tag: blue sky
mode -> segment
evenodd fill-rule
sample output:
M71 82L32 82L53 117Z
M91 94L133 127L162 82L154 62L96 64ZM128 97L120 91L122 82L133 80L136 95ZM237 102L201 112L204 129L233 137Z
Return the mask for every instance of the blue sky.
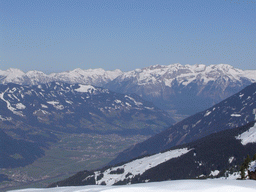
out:
M207 65L211 64L226 63L242 69L256 69L256 0L164 0L113 0L0 0L0 69L5 70L11 67L20 69L24 71L35 70L40 70L46 73L65 71L77 68L87 69L92 68L102 68L106 70L113 70L118 68L125 71L141 68L156 64L167 65L175 63L188 64L197 64L202 63Z

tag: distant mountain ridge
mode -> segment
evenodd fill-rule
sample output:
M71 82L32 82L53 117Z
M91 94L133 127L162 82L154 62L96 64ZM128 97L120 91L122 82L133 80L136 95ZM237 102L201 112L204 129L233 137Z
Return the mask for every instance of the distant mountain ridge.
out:
M122 73L120 70L108 71L106 71L100 68L98 69L93 69L83 70L78 68L74 70L65 72L57 73L52 73L48 75L40 71L29 71L26 73L18 69L10 68L9 70L3 71L0 70L0 83L2 84L13 83L21 85L34 85L43 84L56 81L59 82L65 82L71 84L81 83L82 84L88 84L96 86L102 86L110 81L114 79Z
M113 92L107 89L96 87L91 85L75 84L71 84L60 82L53 82L49 83L36 85L19 85L11 83L5 84L0 84L0 136L7 138L0 141L0 145L4 148L0 152L2 154L0 160L2 168L11 168L28 165L32 163L38 158L44 156L44 150L56 144L59 140L59 134L67 135L78 134L99 134L103 135L112 134L117 134L123 137L134 135L153 135L165 129L175 122L166 112L154 106L152 103L145 101L135 94L122 94ZM14 147L6 147L10 144ZM14 149L22 150L20 152ZM23 149L19 148L23 145ZM26 153L28 157L25 157Z
M14 83L22 85L33 85L42 84L55 81L64 82L72 84L78 83L87 84L91 84L96 86L100 86L112 81L118 77L117 81L122 81L127 80L131 78L139 85L147 85L159 83L164 82L165 85L171 87L173 81L177 81L178 84L187 85L194 81L194 80L201 81L201 83L206 84L210 81L214 81L220 77L224 77L233 81L240 81L244 78L255 83L256 79L255 74L256 74L256 70L243 70L235 68L233 66L226 64L207 65L202 64L190 65L172 64L170 65L155 65L140 69L136 69L128 72L123 72L119 69L111 71L106 71L102 68L94 69L89 69L85 70L78 68L71 71L62 72L58 73L52 73L48 75L40 71L29 71L25 73L19 69L11 68L4 71L0 70L0 84Z
M226 64L210 65L208 66L200 64L201 65L188 65L174 64L166 66L157 65L124 73L108 83L105 87L117 92L126 93L135 93L139 95L143 98L152 102L160 108L175 114L190 115L208 108L226 98L236 93L246 86L256 82L256 70L245 70L245 71L238 69Z
M47 75L42 72L36 71L30 71L25 73L17 69L9 69L5 71L0 71L0 83L5 84L10 82L22 85L34 85L47 83L55 81L73 84L77 83L86 84L107 88L115 92L118 92L123 94L134 93L140 96L144 99L153 103L160 108L165 110L174 115L179 120L185 116L191 115L210 107L215 104L239 91L252 83L256 82L256 70L245 70L237 69L230 65L225 64L211 65L207 66L202 64L196 65L189 65L173 64L168 66L160 65L156 65L140 69L124 72L120 70L108 71L101 69L89 69L87 70L77 69L70 71L58 73L54 73Z

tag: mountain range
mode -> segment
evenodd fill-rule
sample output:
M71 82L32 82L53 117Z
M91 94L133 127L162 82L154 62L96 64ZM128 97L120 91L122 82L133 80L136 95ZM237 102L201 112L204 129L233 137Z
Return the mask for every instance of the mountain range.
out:
M124 73L108 83L106 87L114 91L124 93L136 93L146 100L154 102L156 106L169 112L172 114L189 116L208 108L232 95L236 93L246 86L256 81L256 71L250 70L244 71L225 64L213 65L205 66L207 65L185 65L176 64L172 65L166 66L157 65Z
M51 83L36 85L29 85L25 86L14 84L0 85L0 106L1 104L0 116L1 122L6 122L14 124L22 122L31 126L40 127L51 127L51 130L57 130L71 132L103 132L101 133L115 132L119 133L133 131L148 130L147 133L155 133L167 127L174 122L167 113L159 109L149 102L144 101L136 95L132 94L126 95L113 92L107 89L99 88L89 85L61 83L57 82Z
M0 71L0 83L5 84L10 82L22 85L36 85L55 81L68 83L72 84L77 83L85 84L107 88L115 92L126 94L130 93L134 93L140 96L145 100L153 102L158 107L167 111L171 114L178 120L203 110L234 94L252 83L256 82L256 70L245 70L237 69L230 65L225 64L211 65L207 66L202 64L196 65L189 65L174 64L166 66L157 65L125 72L118 70L110 71L106 71L102 69L89 69L87 70L77 69L70 71L58 73L54 73L47 75L42 72L36 71L30 71L25 73L18 69L9 69L5 71Z
M29 71L25 73L19 69L11 68L5 71L0 70L0 83L2 84L13 83L21 85L34 85L43 84L56 81L59 82L65 82L70 84L74 84L78 83L83 84L87 84L97 86L102 86L114 79L118 76L122 74L122 73L119 69L112 71L106 71L102 69L93 69L83 70L78 68L72 71L63 72L59 73L53 73L48 75L40 71Z
M125 136L130 135L156 135L125 150L109 163L108 167L94 171L84 171L80 172L65 183L71 182L87 184L109 184L109 178L117 177L116 181L111 180L110 184L123 184L140 182L155 181L158 177L163 180L185 178L194 178L200 175L209 176L214 169L220 171L240 162L245 153L253 153L251 148L241 147L241 142L237 138L254 126L256 107L256 71L252 70L245 71L223 64L206 66L202 65L185 65L176 64L167 66L156 65L127 72L117 71L106 71L102 69L92 69L88 70L76 69L71 71L47 75L38 71L30 71L25 73L18 69L11 69L4 71L0 71L0 125L1 131L0 136L6 138L0 145L5 146L8 142L14 147L9 150L3 150L3 156L0 160L5 163L3 168L7 168L27 165L44 155L45 151L59 141L61 135L69 142L68 138L73 134L99 134L103 135L116 134ZM210 160L202 158L206 154L211 157L206 151L206 146L210 148L219 140L225 145L229 144L223 139L226 135L231 147L239 147L238 153L232 150L230 154L226 147L224 152L219 149L213 149L222 154L227 154L222 160L229 163L232 156L232 163L218 165L217 160L211 161L215 166L206 165L201 167L201 162ZM181 174L174 176L167 171L169 166L174 166L176 162L179 168L185 167ZM142 173L140 168L137 170L139 174L132 172L127 172L123 165L133 167L147 167ZM194 161L196 165L191 165L185 159ZM195 171L188 174L184 170L192 169ZM25 151L14 150L24 147ZM0 175L5 181L7 175ZM136 161L136 159L150 158L145 160ZM155 159L164 159L167 163L160 161ZM128 165L135 160L137 164ZM162 153L163 157L155 154Z

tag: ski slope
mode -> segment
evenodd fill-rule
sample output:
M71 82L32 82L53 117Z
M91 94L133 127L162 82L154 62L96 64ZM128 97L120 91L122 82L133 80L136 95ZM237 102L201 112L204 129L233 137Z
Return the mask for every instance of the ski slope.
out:
M218 192L228 192L226 191L235 192L256 192L256 181L252 180L224 180L210 179L208 180L184 180L168 181L160 182L148 183L120 186L100 186L96 185L90 186L68 187L61 187L45 189L26 189L11 191L14 192L151 192L155 191L160 192Z

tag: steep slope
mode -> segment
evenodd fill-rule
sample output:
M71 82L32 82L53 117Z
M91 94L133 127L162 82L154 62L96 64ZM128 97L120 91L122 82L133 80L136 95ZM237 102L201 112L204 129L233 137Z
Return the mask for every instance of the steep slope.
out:
M177 113L183 115L191 115L208 108L215 104L239 91L246 86L256 81L256 71L250 70L245 71L238 69L226 64L212 65L207 66L202 64L198 65L188 65L174 64L168 66L156 65L141 69L138 69L124 73L108 83L105 87L117 92L124 93L135 93L147 100L153 102L160 108L168 111L172 113Z
M15 84L0 85L0 124L5 125L10 124L14 127L19 127L27 125L40 128L40 130L56 130L64 132L76 133L83 132L132 134L142 133L146 131L146 134L154 134L167 127L174 122L167 113L155 107L152 103L146 102L136 95L127 95L115 93L103 88L99 88L89 85L75 84L73 85L65 83L51 82L43 85L23 86Z
M7 168L11 167L13 168L30 164L38 158L44 155L44 150L40 148L40 146L39 145L35 143L22 140L20 140L14 139L9 136L0 129L0 168Z
M153 154L167 149L174 146L190 142L216 132L241 126L245 124L254 120L254 115L256 112L256 82L236 94L206 110L189 117L158 134L154 136L143 142L131 147L119 154L117 158L110 162L111 165L130 160L142 155Z
M94 171L83 171L67 179L50 185L49 187L75 185L89 185L93 184L104 185L111 185L128 184L149 182L182 179L188 179L202 177L209 177L224 176L226 169L234 170L238 170L239 166L247 155L253 156L256 152L256 124L254 120L253 122L241 127L227 130L212 134L196 141L191 143L171 148L166 151L149 156L139 158L126 163L115 166Z

